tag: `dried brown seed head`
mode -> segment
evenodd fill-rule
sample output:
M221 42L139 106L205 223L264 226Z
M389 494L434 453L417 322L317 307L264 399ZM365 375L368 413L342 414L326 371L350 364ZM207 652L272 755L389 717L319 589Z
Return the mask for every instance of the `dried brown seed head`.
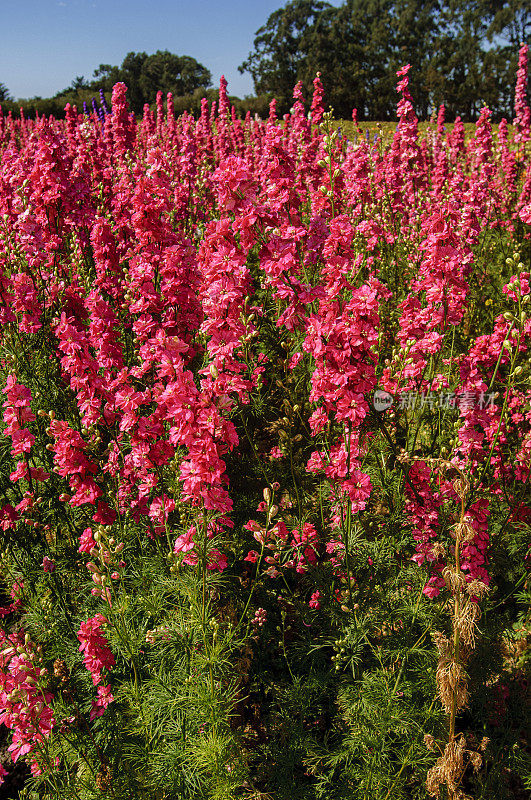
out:
M460 477L455 480L453 484L453 487L456 493L460 498L464 498L469 487L468 483L464 477Z
M62 681L66 681L69 675L69 672L66 663L61 659L56 659L53 665L54 676Z
M435 631L432 633L432 637L440 655L445 658L449 657L452 651L452 645L450 641L441 631Z
M96 787L99 791L105 791L111 787L112 771L108 766L102 765L102 766L98 773L97 773L95 781Z
M458 539L462 542L469 542L473 540L476 535L476 531L474 529L469 523L465 522L459 522L455 527L456 534Z
M474 579L465 586L467 593L471 596L475 596L481 599L491 590L486 584L479 580Z
M446 548L439 542L435 542L432 548L432 552L437 559L441 559L446 558L447 554Z
M459 663L452 661L439 662L436 673L436 683L440 700L446 713L450 714L455 705L455 710L459 711L465 708L468 702L467 679L467 675L463 667Z
M469 751L468 753L470 761L472 765L475 772L477 773L481 767L483 760L481 755L479 752Z
M475 646L476 622L482 614L476 603L468 601L463 607L459 616L454 618L454 624L459 633L460 639L462 644L473 649Z
M442 571L442 575L450 591L454 594L464 589L466 585L466 578L462 572L456 572L453 567L447 567Z

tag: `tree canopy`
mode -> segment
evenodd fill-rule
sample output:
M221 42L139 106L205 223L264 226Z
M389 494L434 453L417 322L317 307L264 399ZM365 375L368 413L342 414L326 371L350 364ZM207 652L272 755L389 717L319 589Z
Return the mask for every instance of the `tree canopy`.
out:
M396 70L407 63L411 64L410 79L417 111L424 119L439 103L444 103L450 116L459 114L468 119L476 119L482 105L488 104L495 116L510 115L513 83L519 44L531 39L531 0L346 0L339 8L318 0L290 0L285 6L272 13L255 35L254 49L238 70L251 73L257 93L268 93L278 99L284 112L291 106L293 85L301 79L308 94L316 72L320 70L328 99L337 116L348 117L356 106L360 118L387 119L394 116L396 105Z
M157 91L171 92L176 96L190 95L199 89L206 89L211 86L211 72L190 56L180 56L167 51L159 51L153 54L129 52L124 59L120 67L105 64L101 64L95 72L91 88L109 91L116 82L123 81L128 87L128 100L133 111L140 113L145 103L151 103L155 100Z
M278 102L284 105L292 98L293 88L304 68L309 43L316 42L321 34L315 30L316 26L322 28L324 19L333 6L323 0L294 0L271 14L266 24L257 31L254 43L255 51L249 54L248 58L239 68L240 72L247 71L251 73L257 94L273 91Z
M93 74L93 80L89 82L82 76L77 76L69 87L56 94L56 98L66 97L73 93L86 91L96 93L101 89L105 93L109 93L116 82L124 82L128 88L127 97L131 110L140 114L145 103L153 103L159 90L165 93L170 92L176 97L192 95L199 90L207 90L211 85L211 72L190 56L180 56L167 51L158 51L151 55L144 52L128 52L120 66L108 64L100 64Z
M0 102L4 102L12 100L9 91L5 85L6 84L0 83Z

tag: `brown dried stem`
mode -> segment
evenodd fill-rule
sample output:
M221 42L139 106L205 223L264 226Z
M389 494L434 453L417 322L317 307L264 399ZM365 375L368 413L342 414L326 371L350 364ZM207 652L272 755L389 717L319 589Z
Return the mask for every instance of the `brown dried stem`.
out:
M478 604L472 598L480 598L487 592L487 587L481 581L475 580L468 582L461 568L461 546L474 537L474 529L464 520L467 508L465 501L470 485L464 473L451 462L440 459L431 459L430 463L437 466L442 472L453 468L460 476L454 483L454 488L460 500L459 520L455 526L455 544L453 558L442 573L452 599L451 608L452 636L451 640L438 631L433 634L439 654L436 678L439 698L449 718L448 742L440 747L441 754L436 763L428 772L426 786L431 797L439 797L441 785L446 784L449 800L465 800L466 796L460 787L463 776L469 764L477 771L482 761L482 755L468 749L465 737L462 733L456 734L456 721L458 712L466 708L468 701L468 681L465 665L470 653L475 648L476 634L476 622L479 616ZM427 746L433 750L435 743L432 736L427 738Z

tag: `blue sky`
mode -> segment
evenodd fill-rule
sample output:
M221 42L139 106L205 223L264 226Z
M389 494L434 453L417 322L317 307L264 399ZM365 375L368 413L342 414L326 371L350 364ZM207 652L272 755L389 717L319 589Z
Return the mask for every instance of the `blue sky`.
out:
M47 97L68 86L77 74L89 79L100 63L120 64L128 51L152 53L160 49L194 57L211 71L215 86L223 73L229 83L228 92L242 97L253 92L252 80L248 74L240 75L237 68L251 50L255 31L265 23L270 13L285 4L285 0L0 0L0 17L2 30L0 38L0 80L15 98ZM340 5L340 0L332 0L332 5Z

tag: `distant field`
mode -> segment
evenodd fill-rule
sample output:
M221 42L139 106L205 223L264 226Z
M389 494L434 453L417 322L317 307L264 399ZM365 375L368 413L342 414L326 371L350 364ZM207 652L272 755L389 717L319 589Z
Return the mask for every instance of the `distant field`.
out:
M396 128L396 122L361 121L358 126L364 131L364 133L368 131L371 138L377 135L385 140L391 138ZM336 120L334 125L341 130L342 134L349 139L354 139L359 135L355 129L352 120ZM473 134L475 127L475 123L464 123L465 133L467 137ZM419 122L419 130L423 133L430 127L430 123L426 122ZM452 122L446 124L447 131L451 130L454 123ZM493 130L497 132L498 125L493 123Z

